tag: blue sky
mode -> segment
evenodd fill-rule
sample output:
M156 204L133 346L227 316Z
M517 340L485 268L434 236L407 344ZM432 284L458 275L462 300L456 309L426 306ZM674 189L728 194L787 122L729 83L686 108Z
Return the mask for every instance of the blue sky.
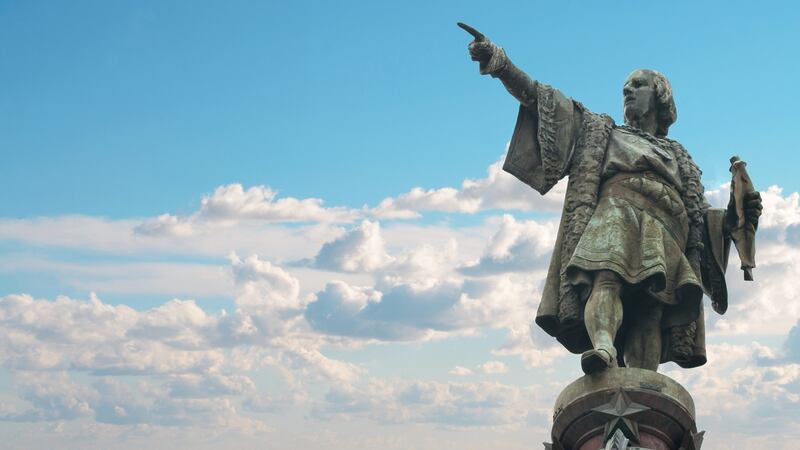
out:
M785 448L800 437L798 429L800 296L792 282L800 274L798 154L793 134L800 91L798 8L791 2L504 2L318 2L0 1L0 284L0 437L14 448L142 448L170 448L187 442L198 448L262 448L265 441L277 449L476 448L487 442L515 450L546 439L551 405L558 390L580 374L577 361L541 332L529 329L553 242L563 186L544 198L499 170L517 113L517 103L496 80L481 76L465 50L470 38L454 24L463 20L485 33L530 75L621 121L621 83L635 67L656 68L671 79L679 116L669 135L686 146L701 167L710 202L719 206L727 201L728 157L741 154L765 199L755 283L744 284L734 260L727 276L732 290L731 311L722 318L708 314L710 364L692 371L661 367L695 394L709 448Z
M473 24L505 48L518 64L539 79L557 86L594 109L620 119L620 88L627 73L637 67L655 67L671 77L678 101L679 120L671 132L691 149L710 177L726 179L725 157L734 152L756 155L781 152L782 158L768 158L751 165L754 174L769 173L789 189L798 189L788 168L797 165L788 146L799 69L795 53L797 11L788 4L765 8L750 2L680 2L667 8L656 4L619 3L616 7L586 2L512 2L488 9L483 2L405 2L401 5L382 2L210 2L31 2L3 2L0 6L0 49L3 61L0 141L9 154L0 176L1 190L16 192L3 207L13 217L79 213L119 217L142 216L195 207L197 194L227 183L266 184L294 197L324 196L327 203L355 206L376 201L412 186L448 185L483 174L486 159L501 155L515 118L515 103L496 82L480 77L463 51L469 37L453 24L459 19Z

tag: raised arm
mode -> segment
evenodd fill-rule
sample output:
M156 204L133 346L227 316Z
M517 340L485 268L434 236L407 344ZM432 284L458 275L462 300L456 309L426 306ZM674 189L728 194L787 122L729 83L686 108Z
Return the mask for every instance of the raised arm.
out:
M479 62L480 74L499 78L510 94L516 98L523 105L530 108L535 108L536 104L538 83L511 62L503 49L493 43L481 33L470 26L463 23L457 23L460 27L472 35L474 39L469 45L469 52L472 60Z
M460 23L460 27L470 33L475 38L469 45L469 52L472 59L478 61L481 74L490 75L501 80L506 88L521 104L503 169L510 173L542 194L548 192L559 180L568 175L578 139L584 129L597 129L610 130L612 123L610 118L593 114L555 88L533 80L511 63L503 50L491 42L482 34L470 26Z

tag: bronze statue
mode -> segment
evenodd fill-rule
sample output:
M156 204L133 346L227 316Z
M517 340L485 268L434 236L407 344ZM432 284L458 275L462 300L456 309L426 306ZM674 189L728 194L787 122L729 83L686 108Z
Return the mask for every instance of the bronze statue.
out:
M728 307L725 275L732 230L750 230L749 238L734 240L741 254L753 255L753 237L762 208L760 194L752 189L733 197L727 210L711 208L705 200L700 171L682 145L666 136L677 115L670 83L660 72L646 69L634 70L622 86L625 126L616 125L608 115L594 113L554 88L532 79L511 62L505 52L472 27L458 23L475 38L468 46L472 59L479 62L480 72L498 79L521 104L504 169L544 195L564 176L570 177L559 230L535 323L574 353L582 353L581 367L588 375L617 365L657 371L660 362L673 361L685 368L700 366L706 362L704 321L702 299L704 291L712 300L713 309L722 315ZM749 261L743 263L747 275L755 263Z

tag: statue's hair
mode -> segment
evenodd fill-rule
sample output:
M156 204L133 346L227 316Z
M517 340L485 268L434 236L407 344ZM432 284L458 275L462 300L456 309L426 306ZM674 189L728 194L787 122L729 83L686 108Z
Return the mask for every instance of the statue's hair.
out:
M638 69L638 70L652 77L655 85L656 93L657 123L656 137L666 137L670 126L677 120L677 112L672 92L671 84L665 76L656 70L648 69Z

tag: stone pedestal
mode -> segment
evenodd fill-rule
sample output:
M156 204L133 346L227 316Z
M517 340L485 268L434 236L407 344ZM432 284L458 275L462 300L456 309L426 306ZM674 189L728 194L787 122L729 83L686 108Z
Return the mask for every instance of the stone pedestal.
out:
M544 445L555 450L632 450L636 449L661 450L696 450L700 448L703 433L698 433L695 422L694 402L688 392L674 380L653 371L628 368L613 368L594 375L579 378L564 389L555 403L553 426L551 434L554 443Z

